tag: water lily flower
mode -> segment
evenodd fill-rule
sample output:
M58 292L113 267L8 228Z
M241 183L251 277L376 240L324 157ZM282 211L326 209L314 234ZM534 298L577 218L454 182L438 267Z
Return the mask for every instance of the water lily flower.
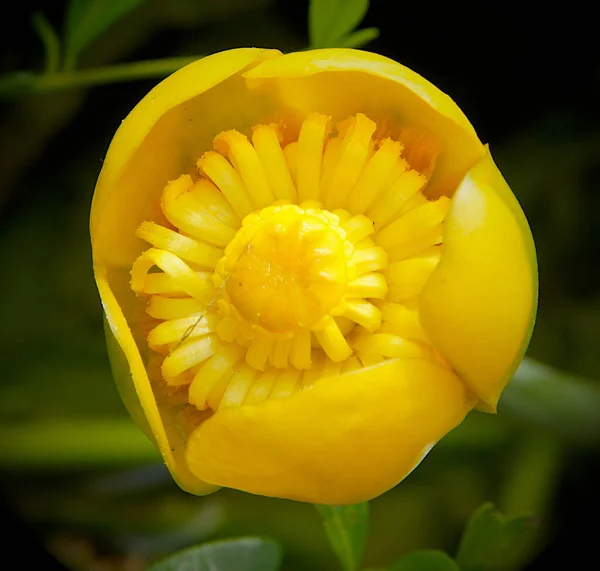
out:
M263 495L326 504L356 503L382 494L408 475L438 440L460 423L474 406L491 412L523 355L531 333L537 298L536 258L529 227L520 206L466 117L450 98L420 76L386 57L350 49L324 49L283 55L276 50L236 49L209 56L176 72L153 89L124 120L111 143L95 191L90 219L94 269L106 319L109 354L118 386L130 413L156 444L174 478L184 490L203 495L224 486Z

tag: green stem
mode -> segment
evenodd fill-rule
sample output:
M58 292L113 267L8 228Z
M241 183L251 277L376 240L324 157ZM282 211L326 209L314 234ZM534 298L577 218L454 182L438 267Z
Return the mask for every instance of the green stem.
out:
M90 69L39 75L26 72L20 72L8 75L0 78L0 96L14 96L25 91L34 92L50 91L78 87L85 87L129 81L134 80L164 77L186 65L195 61L203 56L185 56L180 57L134 62Z
M0 425L0 468L59 469L78 467L144 464L161 461L158 453L151 443L131 420L125 418L104 420L71 420L23 423L23 424Z
M60 57L60 43L57 35L53 28L45 17L42 12L36 12L32 18L32 24L36 32L40 38L43 44L45 52L45 64L44 68L45 74L52 74L58 70Z
M498 409L499 414L507 414L524 423L579 443L596 445L600 440L600 383L574 376L530 359L524 360L502 395Z
M560 474L561 460L561 446L559 441L551 435L544 431L533 430L522 438L512 456L512 464L505 479L499 504L502 511L510 517L526 514L533 514L540 519L551 506Z

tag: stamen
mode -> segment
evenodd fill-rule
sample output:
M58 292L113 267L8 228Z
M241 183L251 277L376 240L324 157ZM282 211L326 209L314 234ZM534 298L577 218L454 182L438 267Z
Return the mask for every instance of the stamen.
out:
M224 157L216 152L208 151L198 160L197 165L200 172L208 177L221 191L238 217L242 219L253 210L252 203L240 175Z
M409 299L419 294L431 274L438 264L440 258L439 254L437 255L406 259L389 265L385 272L390 289L389 294L390 301L399 302Z
M324 145L331 128L330 118L326 116L317 114L310 114L303 124L298 138L297 155L297 177L298 197L300 201L311 199L318 199L320 194L320 185L321 167Z
M365 273L348 284L346 295L351 298L365 298L384 299L388 292L388 285L384 276L379 273Z
M220 377L211 390L207 399L206 398L207 408L214 411L218 410L219 406L226 391L230 383L233 374L233 370L227 370L224 375Z
M343 315L353 321L364 327L367 331L372 332L376 331L381 326L382 318L380 310L368 301L358 299L356 300L346 300L345 303L346 307Z
M189 388L189 401L200 410L204 410L207 406L207 400L212 390L221 378L228 373L231 374L234 367L242 355L241 347L234 345L220 346L213 356L206 360L194 377Z
M178 297L187 295L182 286L176 279L169 275L164 273L145 273L145 279L141 277L141 289L136 289L133 285L134 280L133 275L134 272L132 267L132 288L135 292L151 295L156 294L160 294L172 297ZM195 273L200 280L210 283L211 277L211 273L201 271ZM140 268L145 268L147 264L142 264Z
M272 399L284 398L294 393L300 381L301 371L292 368L288 368L281 372L276 381L273 387L270 397Z
M250 391L256 378L259 374L259 372L243 362L235 371L227 387L219 404L219 409L239 406L243 403Z
M272 125L261 125L254 127L252 135L252 141L270 184L274 194L275 200L284 200L295 201L297 198L297 192L289 170L287 166L285 157L281 148L279 131L276 126Z
M337 315L338 313L342 314L346 306L345 300L336 308L335 312L336 316L334 318L337 325L340 331L345 338L348 338L348 336L356 326L356 322L343 315Z
M357 352L357 356L360 361L365 368L375 366L383 362L386 359L380 354L375 354L363 353Z
M331 360L335 362L339 362L349 357L352 352L346 340L340 331L338 326L333 318L327 317L322 328L314 332L321 346Z
M229 342L234 341L238 337L239 329L238 323L234 319L230 317L226 316L221 320L217 326L217 333L222 341Z
M414 239L414 235L423 234L425 230L435 227L442 223L450 204L450 199L444 196L433 202L428 202L422 206L415 208L379 232L375 238L378 245L384 248L392 248L404 243L409 242Z
M142 222L135 233L138 237L146 241L156 248L166 250L186 261L191 262L203 268L210 269L214 269L219 260L223 254L223 250L195 240L152 222Z
M270 357L271 363L275 368L283 369L287 368L288 364L288 359L292 345L293 339L292 337L286 339L282 339L275 342L274 348L272 353Z
M402 174L380 200L375 203L368 211L368 215L375 225L378 230L397 219L403 212L405 205L418 193L422 190L426 182L425 177L416 171L407 171Z
M254 339L251 343L246 355L246 362L254 368L259 370L264 371L266 366L267 360L272 351L274 342L270 339Z
M311 365L311 336L310 331L306 330L297 332L292 341L289 358L292 365L298 369L309 369Z
M163 362L161 367L161 371L163 378L168 379L177 376L214 355L216 350L216 346L214 336L210 335L196 340L187 341L181 344L168 355Z
M251 145L246 136L234 130L218 134L214 141L214 148L223 154L227 154L234 167L240 175L248 191L255 208L262 208L274 203L274 196L255 148Z
M197 424L213 412L237 406L259 406L267 400L288 398L340 374L376 365L387 359L427 359L439 362L419 322L419 295L440 260L444 221L450 202L446 196L430 202L422 192L432 171L418 172L418 165L434 165L435 155L427 159L425 147L419 149L419 164L406 162L416 155L408 142L406 151L398 140L373 138L384 130L360 113L338 124L336 137L330 137L331 118L311 113L300 127L298 139L281 148L293 136L282 123L259 124L252 129L250 138L234 130L221 132L214 140L214 151L207 151L198 159L199 180L185 174L165 185L160 204L173 229L150 221L141 223L136 234L151 245L131 266L131 288L139 295L149 296L147 314L156 321L147 336L156 375L164 380L156 394L177 394L182 416Z
M372 221L364 215L359 215L348 219L342 223L342 228L345 230L347 239L355 245L371 235L375 232Z
M154 328L149 333L147 339L148 343L151 348L155 348L179 342L184 335L190 339L205 335L214 331L218 320L217 316L213 315L203 317L199 314L192 314L191 316L165 321Z
M269 398L276 381L277 377L280 373L280 371L276 369L272 368L259 375L258 379L254 383L247 396L244 401L244 405L256 405L260 404Z
M425 346L415 342L394 335L378 333L367 336L362 336L353 344L354 348L362 354L369 354L380 355L390 358L431 358L431 350Z
M383 322L380 333L389 333L409 339L421 342L427 342L426 336L420 324L418 310L405 304L386 302L383 306L382 312Z
M428 199L420 192L416 192L405 202L398 214L398 218L417 207L424 205L428 203Z
M163 193L161 205L164 214L171 223L182 231L197 239L211 243L217 246L226 246L235 234L234 230L204 210L200 201L190 191L193 187L193 181L189 175L183 175L178 179L168 183Z
M142 254L133 264L131 274L131 288L136 292L144 292L146 279L149 270L152 266L156 265L178 283L182 291L199 300L208 300L213 298L215 294L214 286L209 282L205 281L184 262L172 253L162 250L151 248Z
M201 178L194 185L191 191L193 195L202 205L207 212L231 228L235 229L239 226L241 219L236 214L228 201L218 188L207 179Z
M357 274L361 274L381 270L387 266L387 254L383 248L366 245L366 247L362 248L358 244L357 248L352 256L351 261L355 266Z
M359 113L347 124L347 131L343 139L339 158L329 185L323 189L324 202L327 208L332 209L343 207L349 190L354 187L363 169L369 153L371 138L376 128L376 124L364 115Z
M298 184L298 142L296 141L289 144L283 149L284 157L295 187L297 188Z
M202 303L195 299L191 298L170 298L157 295L152 295L147 306L146 311L149 315L155 319L162 320L176 319L199 314L206 309L206 304ZM151 274L149 277L159 276L159 274Z
M394 262L402 260L421 253L433 247L442 243L443 239L443 225L439 224L431 228L421 228L414 236L410 237L404 242L398 244L394 247L389 249L388 253L390 262Z
M381 193L386 190L386 184L396 165L403 147L399 142L392 140L388 138L383 141L378 149L365 167L360 177L352 191L348 199L348 207L351 212L363 214L370 206L374 202L376 202Z
M338 163L342 148L342 142L340 138L336 137L328 140L323 154L323 158L321 170L321 174L320 189L324 189L329 188L336 167Z

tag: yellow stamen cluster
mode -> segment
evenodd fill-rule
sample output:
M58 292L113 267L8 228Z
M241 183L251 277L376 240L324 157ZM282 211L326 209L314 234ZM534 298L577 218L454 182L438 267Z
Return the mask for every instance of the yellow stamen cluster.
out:
M422 193L427 178L412 168L402 156L403 144L389 138L374 140L377 125L361 113L333 127L328 117L312 113L303 123L297 140L282 146L284 130L273 124L255 126L250 139L235 130L218 134L213 147L198 160L199 177L184 175L166 185L160 205L172 228L143 221L136 234L153 246L135 261L131 275L131 289L149 297L147 313L158 322L146 339L154 355L163 354L159 377L169 386L187 388L187 400L199 410L258 404L268 399L287 397L328 377L372 365L391 358L437 358L419 323L418 296L439 260L443 221L450 201L445 196L430 202Z

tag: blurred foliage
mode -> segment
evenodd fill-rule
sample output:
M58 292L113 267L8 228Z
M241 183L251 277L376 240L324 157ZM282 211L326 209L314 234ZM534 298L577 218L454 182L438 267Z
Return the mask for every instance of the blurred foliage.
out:
M114 23L143 3L145 0L70 0L66 11L65 32L64 41L65 45L64 66L67 70L73 68L77 57L84 48L105 31Z
M149 567L147 571L277 571L281 557L279 547L273 541L261 539L247 538L209 543L199 547L189 549L183 552L179 553Z
M444 552L437 550L422 550L404 556L389 567L389 571L460 571L455 561Z
M596 478L587 475L597 456L600 434L600 392L599 377L600 311L599 224L600 126L576 99L560 100L577 88L555 79L548 90L525 80L545 63L539 58L519 76L505 44L492 72L477 63L477 27L461 28L459 13L450 24L422 12L403 10L403 33L397 33L398 21L383 1L332 1L292 2L253 0L202 2L195 0L72 0L68 3L23 4L24 23L1 57L0 95L6 97L0 116L0 258L2 262L1 299L0 470L6 504L37 533L54 556L73 570L139 570L169 553L211 539L254 534L272 537L283 549L282 570L329 569L357 569L364 548L363 564L371 569L448 571L520 567L535 568L536 553L547 550L566 533L563 544L578 538L583 554L586 527L566 509L575 497L590 512L597 503ZM538 248L541 278L540 312L529 355L572 374L527 359L504 395L496 417L475 413L450 434L403 484L370 503L369 532L366 536L365 507L320 508L333 551L312 506L225 490L205 499L188 496L175 487L152 447L127 416L111 380L103 338L101 310L92 275L88 230L89 204L103 155L119 122L157 80L199 55L242 45L272 46L288 51L321 46L361 45L378 37L369 47L408 64L453 94L479 129L501 132L491 143L495 158L529 215ZM224 542L188 550L184 564L200 571L232 552ZM255 569L276 568L281 554L275 544L247 538L236 545L271 558ZM454 46L463 29L471 42L465 52ZM597 102L598 81L581 92ZM511 109L501 106L510 92L519 92ZM537 107L531 117L519 109L533 99ZM576 77L597 77L597 62ZM452 43L439 33L453 26ZM506 516L483 503L492 500ZM540 534L533 540L530 533L538 523ZM107 85L137 78L138 83Z
M354 31L365 17L369 6L369 0L314 0L310 2L309 13L309 39L311 48L322 48L335 47L358 48L378 37L380 31L376 28L370 28Z
M333 550L340 561L344 571L357 571L360 566L368 532L369 512L368 503L365 502L347 506L316 506L323 519L326 533Z
M460 569L464 571L498 571L517 568L527 551L531 547L536 529L536 523L531 516L521 516L508 519L494 509L491 504L485 504L477 510L470 520L462 537L456 559Z

